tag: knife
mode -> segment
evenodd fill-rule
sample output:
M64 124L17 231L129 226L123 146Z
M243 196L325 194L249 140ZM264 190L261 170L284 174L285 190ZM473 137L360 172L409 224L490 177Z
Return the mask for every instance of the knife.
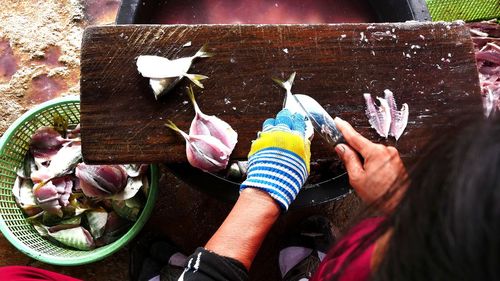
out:
M337 128L333 119L326 111L316 100L311 97L307 95L299 94L295 94L291 96L293 96L295 100L302 109L306 114L309 119L310 119L315 131L320 135L330 144L334 147L336 145L340 143L345 143L345 140L341 132Z

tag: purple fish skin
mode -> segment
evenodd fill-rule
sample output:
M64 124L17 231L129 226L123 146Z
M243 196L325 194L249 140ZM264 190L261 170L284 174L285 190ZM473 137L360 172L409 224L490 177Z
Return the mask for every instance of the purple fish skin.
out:
M231 152L234 148L237 142L237 134L228 123L213 115L210 116L203 113L200 109L195 99L194 94L191 87L188 92L188 96L193 104L195 111L195 116L191 123L189 135L209 135L214 137L220 140L223 144L227 146Z
M186 145L186 154L188 162L194 167L198 168L206 172L216 172L225 169L228 163L231 150L218 139L210 135L190 135L179 129L173 122L169 121L166 126L180 134L185 139Z
M486 51L480 51L476 53L476 59L479 60L483 60L488 61L495 64L500 64L500 56L499 52L493 50L490 50Z
M189 135L186 145L186 153L188 161L192 166L200 169L206 172L216 172L225 169L229 161L230 149L218 139L212 136L206 135Z
M57 187L51 182L53 181L50 181L45 184L43 184L39 186L35 186L34 188L34 192L35 198L36 198L38 203L44 203L49 201L56 200L59 198L59 194L57 190Z
M486 37L482 38L472 37L475 44L476 54L476 58L478 67L480 82L484 114L487 118L500 112L500 47L494 42L494 38Z
M51 214L59 216L63 215L61 208L67 206L69 203L69 198L72 193L72 188L73 184L72 180L68 177L62 177L53 179L45 183L43 182L38 184L34 186L33 191L36 201L40 208Z
M119 165L87 165L83 163L79 163L76 168L75 174L80 180L80 187L86 196L93 197L100 197L100 198L119 193L125 188L128 176L125 170Z
M63 138L56 130L51 127L42 127L35 131L30 141L30 150L32 154L35 158L47 159L56 154L64 143L68 142L68 140Z

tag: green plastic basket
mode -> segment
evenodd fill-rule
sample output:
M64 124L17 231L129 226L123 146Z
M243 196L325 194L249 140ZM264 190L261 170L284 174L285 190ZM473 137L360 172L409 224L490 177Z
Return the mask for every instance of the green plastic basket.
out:
M433 21L452 21L456 20L473 21L486 20L500 17L500 0L426 0L429 11Z
M158 169L155 164L150 167L151 182L146 204L139 218L127 232L119 239L111 244L88 251L81 251L60 247L41 237L31 224L27 222L23 213L17 206L11 191L16 177L16 170L21 164L28 149L31 136L39 127L51 125L55 113L68 117L70 123L80 123L79 96L59 98L43 103L25 113L11 125L0 139L0 229L4 236L20 251L37 260L54 265L73 266L91 263L102 259L114 253L124 246L138 234L150 216L157 196L158 174Z

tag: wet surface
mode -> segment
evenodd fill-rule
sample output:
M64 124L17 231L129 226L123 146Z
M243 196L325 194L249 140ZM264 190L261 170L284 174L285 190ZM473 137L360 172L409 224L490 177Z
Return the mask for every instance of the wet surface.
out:
M18 67L18 62L14 56L13 51L8 40L0 39L0 83L8 82L11 78L13 74L17 71Z
M121 1L119 0L83 0L84 6L86 10L86 17L90 24L107 24L114 23L118 9L120 5Z
M46 74L42 74L33 78L32 81L31 86L26 97L29 102L37 104L57 97L67 90L67 83L64 79L57 77L50 77Z
M184 1L147 1L146 5L159 6L147 20L152 23L185 24L195 24L199 23L216 24L234 24L238 23L249 24L273 24L284 23L288 24L305 23L315 24L322 23L349 22L369 22L376 21L376 17L366 0L314 0L310 1L296 0L283 1L275 0L271 1L267 0L258 0L252 1L238 0L234 1L218 0L206 0L202 1L192 0Z
M52 67L62 66L62 65L59 61L59 59L62 53L60 47L58 46L50 46L44 51L44 55L39 57L35 57L34 60L35 63L38 64L46 65Z

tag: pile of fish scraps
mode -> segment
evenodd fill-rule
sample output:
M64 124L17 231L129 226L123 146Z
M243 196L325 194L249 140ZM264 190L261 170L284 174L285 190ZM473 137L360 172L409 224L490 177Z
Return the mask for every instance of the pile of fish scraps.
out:
M492 116L500 111L500 25L494 20L490 21L474 23L469 24L471 34L475 49L475 54L478 68L483 104L484 113L486 117Z
M56 244L79 250L89 250L112 243L124 234L138 218L147 200L149 185L147 174L149 165L87 165L82 162L80 131L80 124L68 125L66 119L58 115L54 117L54 126L41 127L32 135L28 151L21 166L17 169L17 175L12 192L17 205L21 208L27 219L41 235Z

